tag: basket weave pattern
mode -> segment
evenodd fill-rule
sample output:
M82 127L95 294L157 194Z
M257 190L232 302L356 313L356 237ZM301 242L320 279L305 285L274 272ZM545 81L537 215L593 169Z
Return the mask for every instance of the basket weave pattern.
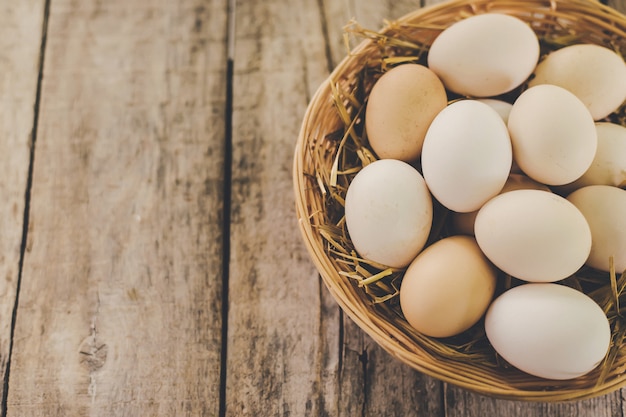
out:
M371 297L345 273L350 271L333 249L333 244L321 233L326 228L341 229L341 214L329 214L331 202L342 199L349 176L339 180L335 188L328 187L322 178L328 176L336 162L338 152L345 142L341 139L349 134L336 106L337 91L355 92L362 104L375 78L363 76L372 62L380 62L381 55L394 56L414 55L416 50L391 43L385 44L380 39L398 39L427 47L441 30L459 20L472 15L487 12L506 13L527 21L543 43L594 43L613 49L623 56L626 52L626 17L614 10L592 0L474 0L450 0L438 5L420 9L388 24L378 33L384 36L363 40L335 69L314 95L305 114L295 152L293 176L296 195L296 210L305 244L327 287L344 312L390 354L416 370L461 387L499 398L539 401L559 401L587 398L610 392L626 384L626 346L618 339L617 357L608 369L603 365L585 376L566 381L548 381L525 374L499 362L495 353L486 359L483 350L469 346L451 345L419 334L410 328L394 303L373 303ZM360 124L357 104L346 98L343 104L350 115ZM351 154L352 149L342 149L346 157L355 160L369 156Z

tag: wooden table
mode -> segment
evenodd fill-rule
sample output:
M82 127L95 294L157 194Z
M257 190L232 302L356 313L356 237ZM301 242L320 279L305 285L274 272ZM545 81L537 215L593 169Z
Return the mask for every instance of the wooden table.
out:
M1 416L520 416L622 416L626 411L623 391L586 401L558 404L512 402L483 397L424 376L395 361L343 314L327 292L305 250L296 223L291 171L293 150L302 117L311 95L345 53L341 28L353 17L364 26L378 30L384 18L395 19L421 5L417 1L321 0L220 0L0 0L0 296ZM610 3L626 11L625 0Z

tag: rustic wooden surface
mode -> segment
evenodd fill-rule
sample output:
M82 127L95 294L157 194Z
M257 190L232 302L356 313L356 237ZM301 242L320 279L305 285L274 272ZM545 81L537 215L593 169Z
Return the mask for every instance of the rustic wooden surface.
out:
M1 416L420 416L453 417L494 416L622 416L626 411L625 390L594 399L563 404L527 403L492 399L450 386L414 371L395 361L343 314L326 291L300 240L293 207L291 168L293 149L302 115L313 92L344 55L341 27L353 16L365 27L380 28L383 18L392 19L435 1L301 0L176 0L0 0L0 289L0 332ZM610 4L626 12L625 0Z

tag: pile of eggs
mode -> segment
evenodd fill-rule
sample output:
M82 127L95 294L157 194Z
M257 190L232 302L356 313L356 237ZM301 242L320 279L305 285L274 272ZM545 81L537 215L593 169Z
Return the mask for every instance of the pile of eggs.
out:
M345 221L352 243L361 257L394 268L406 268L399 293L401 311L411 327L428 336L442 339L462 333L484 318L485 334L496 352L514 367L535 376L559 380L575 378L595 369L608 352L611 336L609 321L600 307L588 295L559 283L586 265L601 271L610 271L609 258L618 273L626 269L626 171L626 127L605 120L626 101L626 63L615 51L598 45L582 44L563 47L540 59L539 39L527 23L508 14L487 13L460 20L441 32L431 45L426 65L406 63L388 70L374 83L366 106L365 129L369 143L379 159L363 168L350 183L345 200ZM450 210L455 233L425 246L432 228L434 200ZM496 280L500 271L524 282L495 296ZM496 98L525 84L526 88L511 104ZM448 91L465 98L449 101Z

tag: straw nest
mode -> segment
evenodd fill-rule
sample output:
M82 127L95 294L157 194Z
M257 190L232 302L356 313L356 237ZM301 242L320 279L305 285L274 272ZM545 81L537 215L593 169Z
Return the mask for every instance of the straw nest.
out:
M490 347L480 323L457 337L440 340L424 336L411 329L401 314L397 295L403 272L360 259L350 241L345 228L343 202L349 182L361 168L376 159L363 135L364 105L372 85L381 74L390 67L404 62L425 63L429 45L442 30L456 21L478 13L497 12L513 15L529 23L540 39L543 54L570 44L593 43L611 48L623 56L626 51L626 17L613 9L591 0L449 0L443 3L417 10L395 21L386 22L381 31L367 30L352 21L346 27L346 41L357 44L320 87L312 99L304 117L296 148L294 162L294 180L297 215L306 246L327 287L345 313L389 353L416 370L461 387L495 397L534 401L561 401L588 398L614 391L626 383L626 323L623 318L625 300L626 274L604 273L585 268L561 283L583 290L601 305L609 318L612 330L612 343L604 362L591 373L572 380L552 381L530 376L507 365ZM446 211L440 208L436 211L431 242L447 235ZM517 284L515 279L503 275L497 292ZM626 125L623 108L610 116L611 121ZM522 86L504 98L510 101L523 90Z

